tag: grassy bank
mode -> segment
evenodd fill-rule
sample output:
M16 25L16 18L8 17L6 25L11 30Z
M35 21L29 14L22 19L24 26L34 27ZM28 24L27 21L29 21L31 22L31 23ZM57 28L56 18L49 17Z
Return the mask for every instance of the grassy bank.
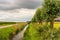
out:
M24 23L22 22L23 23L19 22L18 25L14 25L10 27L6 28L0 29L0 40L12 40L12 38L22 30L26 24L24 21Z
M13 35L14 29L13 27L8 27L10 28L6 28L0 29L0 40L10 40Z
M60 25L60 22L55 22L54 24L54 28L52 29L49 25L47 26L43 26L45 25L39 26L41 25L35 23L31 24L33 23L29 24L29 26L25 33L23 40L60 40L60 27L59 23ZM59 27L59 29L55 29L58 28L59 25ZM55 27L55 25L56 25L56 26Z

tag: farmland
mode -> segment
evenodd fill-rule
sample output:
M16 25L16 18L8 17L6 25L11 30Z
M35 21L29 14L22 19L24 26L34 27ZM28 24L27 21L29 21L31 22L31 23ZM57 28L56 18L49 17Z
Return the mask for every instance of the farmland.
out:
M60 27L60 22L54 22L54 28L56 28L56 29ZM40 24L38 23L33 23L33 26L40 26ZM49 22L47 25L49 25L51 23ZM45 22L42 24L45 25Z
M3 26L12 24L16 24L16 22L0 22L0 26Z
M59 28L60 26L60 22L55 22L54 24L54 28Z
M8 23L6 24L5 24L6 22L3 22L2 25L0 24L2 27L4 23L5 25L5 26L8 25L12 25L12 26L11 27L3 28L1 29L0 27L0 40L12 40L12 38L22 30L23 30L23 29L26 24L26 22L17 22L19 23L13 22L15 23L7 22ZM12 24L14 24L13 26Z

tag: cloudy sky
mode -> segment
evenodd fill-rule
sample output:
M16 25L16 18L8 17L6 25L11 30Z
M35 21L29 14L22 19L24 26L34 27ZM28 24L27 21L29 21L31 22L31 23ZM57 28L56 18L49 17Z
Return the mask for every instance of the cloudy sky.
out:
M43 0L0 0L0 21L19 21L17 22L21 21L19 22L27 21L31 20L31 19L33 16L37 8L41 6Z

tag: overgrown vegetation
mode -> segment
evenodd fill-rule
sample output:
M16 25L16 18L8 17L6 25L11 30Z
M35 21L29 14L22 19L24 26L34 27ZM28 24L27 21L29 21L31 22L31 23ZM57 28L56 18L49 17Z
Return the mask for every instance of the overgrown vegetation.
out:
M24 35L24 36L23 40L60 40L60 27L59 29L53 28L53 29L49 26L51 25L45 26L43 25L41 26L40 27L38 23L37 26L33 23L32 23L30 24L29 25L29 26Z
M10 40L13 35L14 29L13 27L9 27L11 28L6 28L0 29L0 40Z
M31 24L29 24L29 27L25 33L23 40L60 40L60 25L59 24L60 24L60 23L56 25L56 24L53 23L56 21L54 19L58 17L60 17L60 1L59 0L44 0L44 2L43 2L42 7L39 8L36 11L35 15L33 17L31 21ZM57 29L53 27L58 27L57 25L59 25L59 28ZM39 24L39 26L34 23L38 23ZM58 22L57 23L58 23Z
M12 25L11 27L5 28L0 29L0 40L12 40L12 38L22 30L23 30L24 26L25 28L26 22L19 22L15 24L18 24L16 25Z
M54 24L54 19L60 16L60 1L56 0L44 0L42 7L38 8L33 18L32 17L32 22L37 22L41 23L41 26L43 22L47 22L44 24L48 24L49 21L50 23L50 27L53 28Z

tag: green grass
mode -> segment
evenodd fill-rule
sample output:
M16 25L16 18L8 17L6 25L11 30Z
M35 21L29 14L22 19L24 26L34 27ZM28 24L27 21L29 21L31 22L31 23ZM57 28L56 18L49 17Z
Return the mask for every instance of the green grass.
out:
M12 27L8 27L10 28L6 28L0 29L0 40L10 40L10 36L11 38L14 31L14 28Z
M18 26L14 26L6 28L0 29L0 40L12 40L13 36L14 36L20 32L24 27L26 24L27 23L19 23Z
M60 40L60 28L58 29L54 28L52 29L49 25L47 26L42 26L44 25L40 26L38 25L40 24L34 24L36 23L32 24L33 23L29 24L29 26L24 35L24 36L23 40ZM36 25L37 25L37 26L36 27Z
M36 28L32 26L34 25L30 24L26 32L25 33L23 40L38 40L39 38L38 34L39 36L39 34Z
M60 22L54 22L54 28L57 28L57 30L60 26Z
M14 28L17 34L22 30L23 30L23 29L26 25L28 23L24 22L18 22L17 25L16 24Z

